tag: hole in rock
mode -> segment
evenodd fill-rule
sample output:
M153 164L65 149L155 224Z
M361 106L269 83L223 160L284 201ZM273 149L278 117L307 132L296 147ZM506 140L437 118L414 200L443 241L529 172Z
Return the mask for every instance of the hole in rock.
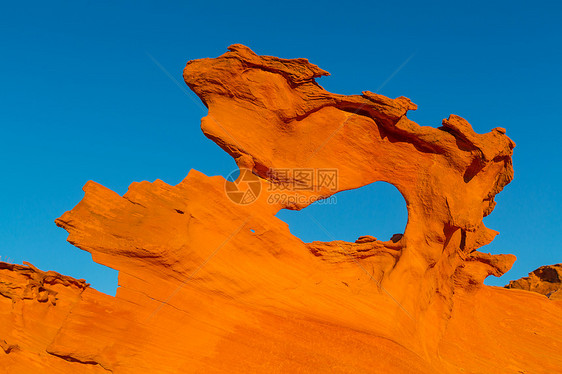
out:
M291 233L305 242L341 240L355 242L359 237L370 235L381 241L388 241L395 234L403 234L406 226L408 217L406 203L403 197L396 187L386 182L376 182L357 189L340 192L330 198L316 202L299 211L295 211L284 209L277 213L277 217L288 223Z

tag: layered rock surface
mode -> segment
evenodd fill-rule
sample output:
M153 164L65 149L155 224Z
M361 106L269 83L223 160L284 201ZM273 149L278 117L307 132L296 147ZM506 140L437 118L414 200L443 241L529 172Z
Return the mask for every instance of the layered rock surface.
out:
M123 197L92 181L85 184L83 201L55 222L69 232L68 242L91 253L93 260L120 271L116 298L104 295L78 281L29 267L4 265L0 268L0 366L13 373L47 370L51 372L176 373L530 373L553 372L562 367L562 304L530 292L483 286L483 280L490 275L501 276L516 261L514 255L490 255L477 250L492 241L497 232L485 227L481 220L494 209L494 198L513 178L511 158L514 145L501 127L480 135L463 118L452 115L437 128L420 126L405 116L417 107L407 98L392 99L369 92L348 97L327 92L314 80L329 74L304 59L289 60L258 55L240 44L218 58L189 61L184 71L184 80L210 110L202 122L203 133L234 158L243 172L235 182L193 171L175 187L161 181L133 183ZM406 200L409 217L405 233L385 242L367 236L354 243L341 241L302 243L275 214L282 209L305 209L313 200L382 180L397 187ZM337 170L337 184L324 185L319 179L306 179L296 170ZM242 182L251 183L252 200L234 199L232 192L242 188ZM272 199L282 189L285 199Z
M517 280L510 281L510 283L504 287L506 288L511 289L519 289L536 292L546 296L554 300L562 300L562 264L550 265L542 266L530 273L528 277L524 277Z

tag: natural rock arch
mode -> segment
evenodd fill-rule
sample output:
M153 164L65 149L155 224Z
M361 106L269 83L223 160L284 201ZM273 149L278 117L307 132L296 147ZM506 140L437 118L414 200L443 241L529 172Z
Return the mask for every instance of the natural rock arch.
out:
M280 210L276 216L289 224L290 232L305 242L342 240L352 243L363 237L360 241L366 242L371 241L368 237L373 237L380 241L388 241L395 235L403 235L407 224L408 216L405 200L396 187L389 183L383 182L374 182L374 183L355 189L340 192L325 199L317 201L305 208L298 211L286 209Z

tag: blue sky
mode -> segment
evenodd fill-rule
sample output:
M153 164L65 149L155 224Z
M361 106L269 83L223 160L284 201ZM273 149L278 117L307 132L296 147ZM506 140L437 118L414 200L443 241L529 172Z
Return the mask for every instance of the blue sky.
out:
M210 2L86 1L4 2L0 13L1 47L0 155L2 160L0 207L0 257L15 262L28 261L45 270L50 269L87 280L103 292L115 293L116 272L92 262L90 255L66 243L66 231L56 227L53 220L77 204L83 195L82 186L92 179L122 194L133 181L161 179L175 185L193 168L210 175L228 175L235 165L231 158L203 136L198 125L205 112L155 65L150 54L181 83L181 72L187 60L221 55L229 44L242 43L261 53L289 58L304 57L333 74L318 80L328 91L355 95L364 90L376 91L390 97L407 96L421 108L409 117L423 125L438 126L451 112L466 118L479 133L501 125L517 144L514 157L515 179L497 198L498 206L485 223L502 234L481 251L517 254L518 260L507 276L487 283L500 286L542 265L562 262L560 247L561 209L560 143L562 134L559 111L561 101L562 9L559 2L480 1L464 2L315 2ZM382 239L404 229L407 217L404 201L394 187L380 183L338 195L338 204L307 208L339 239L351 240L369 233ZM283 212L279 216L289 222L293 231L304 240L330 240L304 213ZM410 57L409 61L391 80L387 79Z

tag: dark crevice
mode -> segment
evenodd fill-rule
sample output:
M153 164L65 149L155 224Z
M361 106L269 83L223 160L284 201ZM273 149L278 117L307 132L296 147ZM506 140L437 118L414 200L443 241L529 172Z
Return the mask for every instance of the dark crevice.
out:
M460 244L459 246L461 251L464 251L466 246L466 236L467 238L466 230L462 229L461 232L461 237Z
M54 353L48 351L46 352L54 356L62 359L69 362L84 364L89 365L98 365L105 370L112 373L113 371L104 367L104 366L97 362L92 360L81 360L68 355Z

